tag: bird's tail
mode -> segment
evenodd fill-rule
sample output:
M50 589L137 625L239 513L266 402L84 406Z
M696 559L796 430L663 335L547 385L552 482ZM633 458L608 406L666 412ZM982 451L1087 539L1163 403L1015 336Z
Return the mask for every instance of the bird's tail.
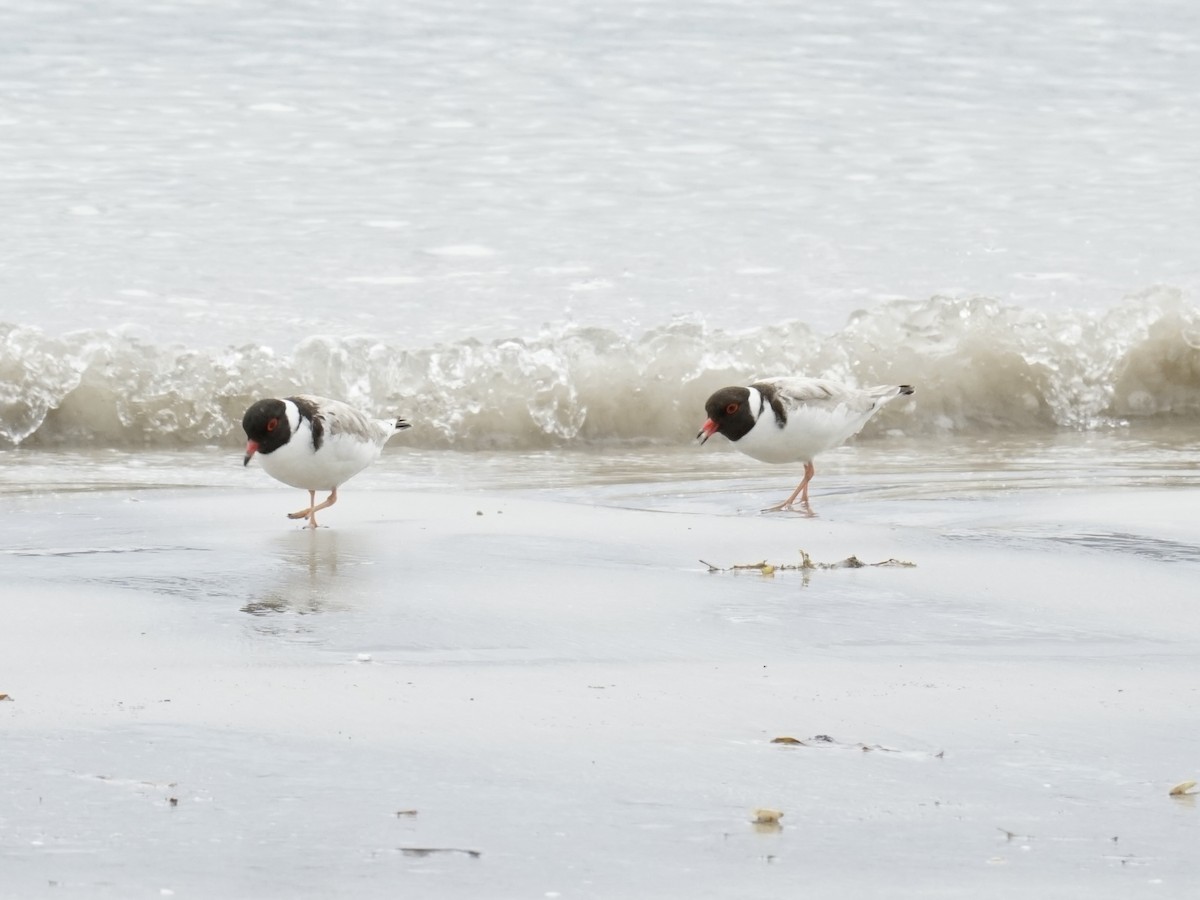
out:
M863 389L878 403L886 403L900 396L911 395L916 391L912 385L905 385L884 384Z
M411 427L411 423L403 417L397 417L394 422L394 427L396 431L401 431Z

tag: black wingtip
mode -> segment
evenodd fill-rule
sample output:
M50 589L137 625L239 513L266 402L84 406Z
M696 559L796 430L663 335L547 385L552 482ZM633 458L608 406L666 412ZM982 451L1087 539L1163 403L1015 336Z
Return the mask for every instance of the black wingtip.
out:
M407 420L399 416L395 421L394 427L398 431L407 429L411 427L411 423Z
M899 395L910 395L914 393L914 387L910 385L899 385Z

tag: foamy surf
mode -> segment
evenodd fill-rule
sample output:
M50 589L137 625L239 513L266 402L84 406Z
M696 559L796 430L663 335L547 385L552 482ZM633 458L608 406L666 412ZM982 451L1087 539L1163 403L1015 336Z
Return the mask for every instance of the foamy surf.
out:
M574 443L601 446L617 443L676 443L693 435L706 397L714 388L772 374L808 373L860 384L912 382L918 389L912 400L884 411L864 434L898 429L910 435L1003 430L1095 429L1142 420L1194 422L1200 417L1200 310L1185 303L1177 290L1148 290L1104 312L1043 312L983 298L890 302L855 314L841 331L825 336L799 320L732 331L693 321L674 322L631 337L609 329L569 326L506 339L406 347L378 337L310 336L286 354L257 344L217 350L149 342L131 330L86 331L57 336L16 324L0 325L0 439L9 446L196 446L236 440L241 413L256 398L305 391L336 397L381 414L404 414L416 425L406 440L411 446L467 450L540 449Z

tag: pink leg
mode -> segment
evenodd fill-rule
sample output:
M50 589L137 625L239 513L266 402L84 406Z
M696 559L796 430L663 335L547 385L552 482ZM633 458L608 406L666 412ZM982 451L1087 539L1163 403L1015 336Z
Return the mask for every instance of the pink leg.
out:
M310 528L317 528L316 515L316 511L327 508L333 505L337 502L337 490L335 487L326 500L319 504L312 507L309 516Z
M815 473L815 468L812 462L805 463L805 475L800 485L801 495L801 502L805 504L809 503L808 490L808 485Z
M781 503L763 510L765 512L787 510L792 509L795 501L798 496L804 506L808 506L809 502L807 486L815 474L815 468L812 462L806 462L805 467L805 474L803 479L796 489L786 500Z

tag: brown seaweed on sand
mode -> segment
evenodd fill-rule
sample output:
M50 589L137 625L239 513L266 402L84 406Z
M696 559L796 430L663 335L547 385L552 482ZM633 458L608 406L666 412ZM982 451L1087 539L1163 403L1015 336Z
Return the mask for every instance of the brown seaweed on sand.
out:
M773 738L770 743L793 747L803 747L832 748L850 750L857 750L861 752L882 752L924 757L929 756L939 759L944 758L944 750L934 754L915 751L907 751L878 744L868 744L861 742L843 742L824 734L819 734L806 739L799 739L793 736L781 736Z
M777 571L797 571L806 572L844 568L889 567L912 568L916 567L915 563L892 558L878 562L866 563L853 555L837 562L830 563L813 561L807 552L801 548L800 552L801 560L799 564L773 564L764 560L756 563L736 564L726 567L718 566L701 559L700 562L707 567L710 573L746 571L754 571L764 575L772 575Z

